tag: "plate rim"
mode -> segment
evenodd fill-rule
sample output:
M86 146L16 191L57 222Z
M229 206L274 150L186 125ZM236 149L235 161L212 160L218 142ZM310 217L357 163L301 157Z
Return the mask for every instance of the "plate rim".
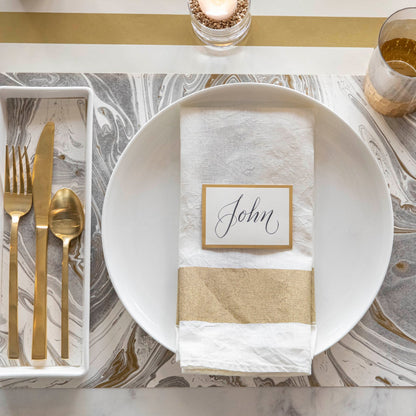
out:
M112 187L118 172L130 148L133 147L135 142L140 140L143 133L155 120L159 116L169 111L175 106L179 106L191 100L200 95L203 95L214 90L230 89L251 87L269 89L283 90L287 93L299 97L306 102L310 102L312 106L320 109L334 117L357 139L357 142L370 157L382 180L384 197L389 202L387 205L389 217L389 238L390 242L388 252L389 254L385 260L384 271L377 284L374 293L371 294L369 303L364 310L354 322L350 325L341 338L319 350L314 350L314 357L332 347L351 331L360 321L367 312L377 295L384 281L389 265L393 247L394 239L394 213L389 188L381 168L377 162L376 157L361 138L346 121L326 105L316 99L301 92L288 87L267 83L250 81L246 82L242 81L229 84L223 84L209 87L192 93L172 102L156 113L147 121L143 125L131 139L121 154L112 172L106 189L102 213L102 226L101 235L104 259L110 280L119 299L134 321L147 333L160 344L169 350L175 353L171 346L152 333L153 331L146 324L140 323L136 320L128 301L127 305L123 300L120 289L110 269L107 259L111 250L108 249L105 236L105 229L109 200Z

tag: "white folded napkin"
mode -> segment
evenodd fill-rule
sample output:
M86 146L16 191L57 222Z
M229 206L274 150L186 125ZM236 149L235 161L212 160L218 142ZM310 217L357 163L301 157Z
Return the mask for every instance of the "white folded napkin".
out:
M229 108L204 108L182 107L181 112L181 196L179 250L177 357L184 372L219 374L243 374L259 373L291 375L310 374L316 327L314 318L313 255L314 115L310 110L293 108ZM258 249L203 249L201 242L201 198L202 184L293 185L293 248L288 250ZM251 317L257 314L255 305L244 318L239 311L247 309L247 302L253 302L253 297L259 299L265 319ZM292 309L305 314L304 322L286 320ZM270 311L274 320L266 319Z

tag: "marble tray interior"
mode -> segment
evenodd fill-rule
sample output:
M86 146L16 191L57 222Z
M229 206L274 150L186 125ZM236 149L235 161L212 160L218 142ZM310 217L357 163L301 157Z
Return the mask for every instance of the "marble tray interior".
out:
M49 121L55 122L55 135L52 195L61 187L71 188L85 204L86 182L86 114L87 98L7 98L5 108L6 131L4 133L8 145L27 146L30 162L32 167L37 144L44 125ZM47 337L48 341L48 356L42 367L70 366L79 367L82 363L82 328L89 323L83 320L84 236L73 241L70 248L69 273L69 340L70 350L69 359L61 359L60 354L61 330L61 277L62 243L49 231L48 252ZM2 367L30 367L34 364L31 360L35 263L35 228L34 209L22 218L19 226L18 247L18 312L20 355L19 360L9 360L7 356L8 334L8 287L9 265L10 217L4 212L3 217L2 244L2 264L0 286L0 376ZM0 172L4 173L4 164L1 165ZM6 147L2 146L0 152L4 152Z

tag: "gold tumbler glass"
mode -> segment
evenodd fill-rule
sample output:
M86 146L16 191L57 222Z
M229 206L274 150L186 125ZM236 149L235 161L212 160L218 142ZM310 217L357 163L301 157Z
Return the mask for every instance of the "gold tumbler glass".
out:
M379 34L378 45L371 57L365 81L364 89L367 100L376 111L386 116L397 117L416 111L416 6L400 10L391 15L384 23Z

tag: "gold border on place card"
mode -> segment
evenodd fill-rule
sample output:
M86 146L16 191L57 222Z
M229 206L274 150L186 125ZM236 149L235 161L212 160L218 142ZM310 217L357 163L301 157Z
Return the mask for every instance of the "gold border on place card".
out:
M231 184L202 184L202 191L201 212L202 220L202 249L229 248L246 248L269 249L292 249L293 243L293 185L247 185L237 184L239 185ZM245 188L288 188L289 190L289 245L228 245L206 244L206 188L210 187L214 187Z

